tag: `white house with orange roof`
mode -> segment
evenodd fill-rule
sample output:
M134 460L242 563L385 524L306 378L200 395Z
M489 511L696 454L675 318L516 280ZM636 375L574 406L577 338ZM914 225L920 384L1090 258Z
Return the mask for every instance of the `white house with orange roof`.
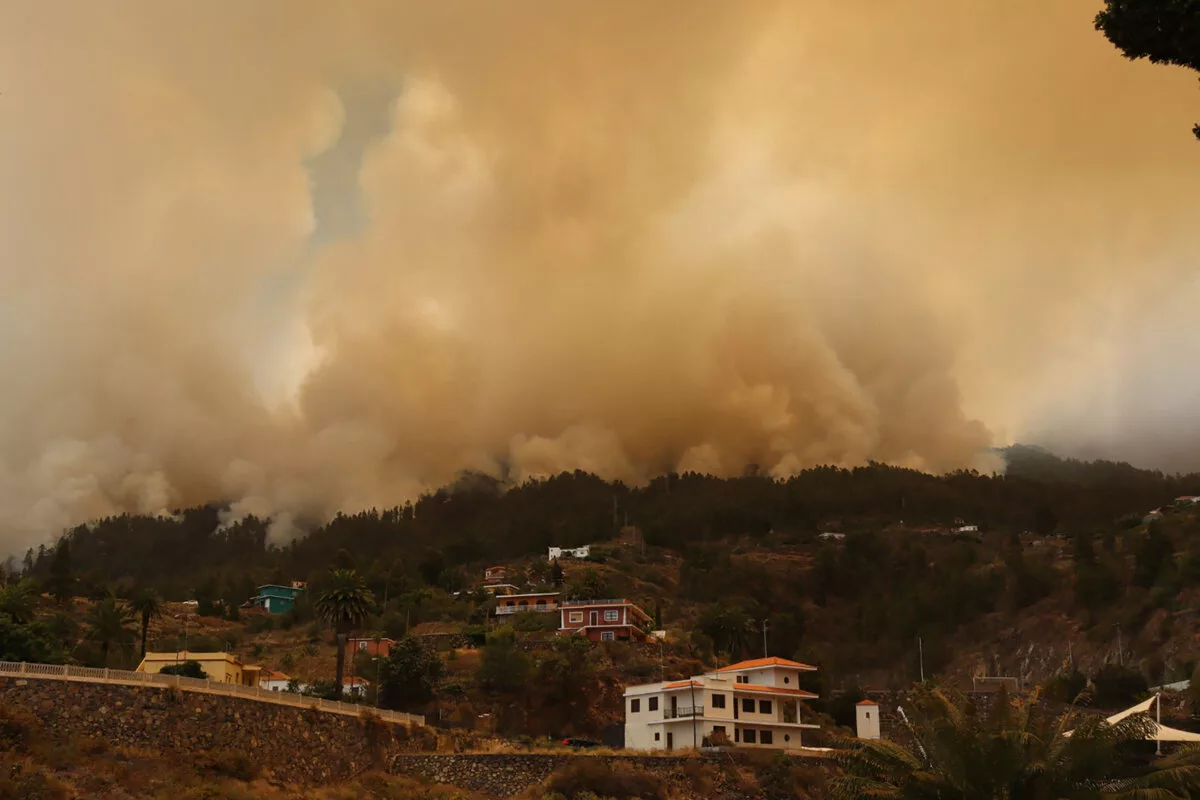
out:
M820 727L803 721L802 701L818 697L798 687L802 673L816 671L816 667L785 659L772 657L741 662L686 680L631 686L625 690L625 747L634 750L672 750L722 744L743 748L803 749L801 731Z
M880 709L879 704L869 699L864 699L856 704L856 734L858 738L876 740L881 739Z

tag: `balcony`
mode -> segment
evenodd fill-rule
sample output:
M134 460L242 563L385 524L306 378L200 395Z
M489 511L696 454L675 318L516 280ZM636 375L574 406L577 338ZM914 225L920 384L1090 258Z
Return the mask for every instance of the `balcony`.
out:
M702 717L704 713L704 708L701 704L696 706L680 706L673 709L668 707L664 709L663 719L674 719L698 717Z

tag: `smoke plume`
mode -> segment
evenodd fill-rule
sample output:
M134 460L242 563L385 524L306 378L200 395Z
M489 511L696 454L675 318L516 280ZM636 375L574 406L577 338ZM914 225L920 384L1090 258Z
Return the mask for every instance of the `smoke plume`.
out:
M1063 448L1175 467L1200 464L1180 442L1197 437L1195 362L1200 155L1188 131L1197 96L1187 74L1124 61L1090 26L1096 3L992 2L615 2L263 0L252 4L127 2L118 14L94 4L0 0L0 484L0 546L22 547L72 524L119 511L157 513L216 498L274 520L282 538L296 518L398 503L469 468L515 481L577 467L632 482L669 470L788 475L811 465L883 461L935 471L990 466L988 447L1030 434Z

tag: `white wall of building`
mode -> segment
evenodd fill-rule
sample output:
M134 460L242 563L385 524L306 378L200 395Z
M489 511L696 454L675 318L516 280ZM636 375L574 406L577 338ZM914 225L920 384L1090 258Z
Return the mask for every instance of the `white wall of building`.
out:
M856 708L856 729L857 737L861 739L871 739L876 740L881 739L879 713L879 706L875 704L860 703Z

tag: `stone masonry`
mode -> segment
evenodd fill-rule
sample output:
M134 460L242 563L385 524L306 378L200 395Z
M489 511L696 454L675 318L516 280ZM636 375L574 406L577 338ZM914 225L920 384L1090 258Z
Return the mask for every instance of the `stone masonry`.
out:
M184 755L210 749L230 749L246 753L266 774L283 781L311 785L345 778L384 762L411 738L403 726L374 721L369 726L364 720L343 715L257 702L242 698L189 692L166 687L117 685L0 677L0 705L20 706L36 714L53 733L97 737L114 744L155 748Z

